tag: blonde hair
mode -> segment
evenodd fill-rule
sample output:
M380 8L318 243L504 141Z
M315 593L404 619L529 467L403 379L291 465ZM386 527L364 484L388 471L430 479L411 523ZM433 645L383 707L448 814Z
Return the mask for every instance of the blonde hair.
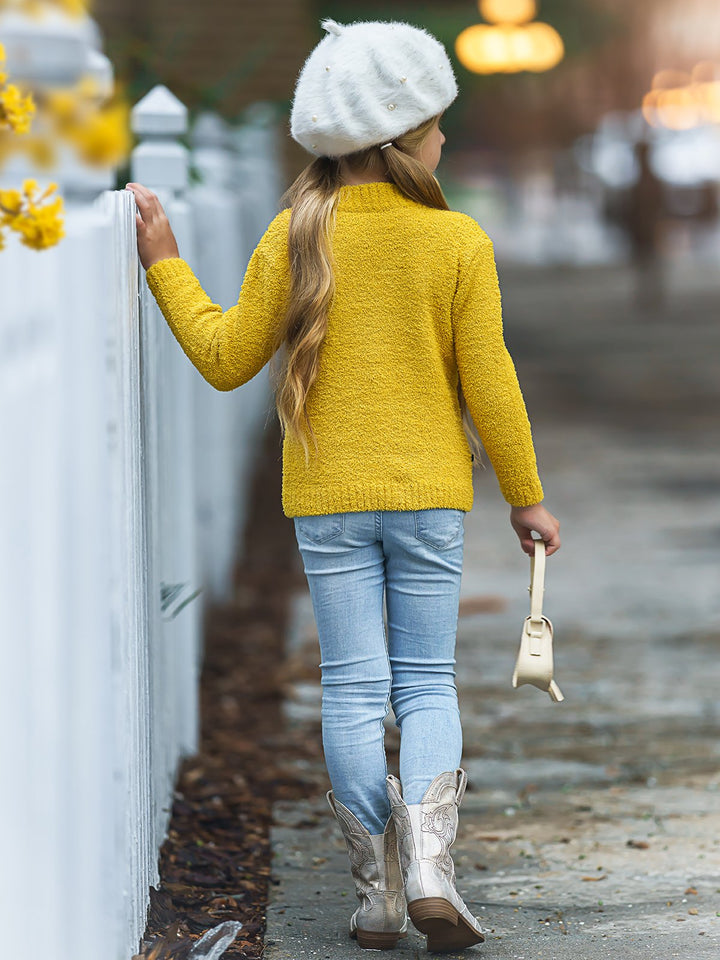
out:
M309 448L302 426L307 425L317 453L317 442L306 408L307 394L318 373L320 348L327 333L329 311L334 292L332 241L339 190L342 185L339 159L319 156L303 170L281 198L282 208L292 207L288 236L291 285L287 310L277 329L270 368L275 390L275 403L283 435L288 432L302 443L307 466L309 459ZM439 115L396 138L389 147L372 146L342 157L353 171L361 172L370 168L380 155L384 160L389 178L408 198L437 209L450 209L438 181L425 165L413 155L422 148ZM463 425L475 466L481 462L481 442L468 408L461 385L458 381L458 396ZM282 353L282 361L279 370L276 358Z

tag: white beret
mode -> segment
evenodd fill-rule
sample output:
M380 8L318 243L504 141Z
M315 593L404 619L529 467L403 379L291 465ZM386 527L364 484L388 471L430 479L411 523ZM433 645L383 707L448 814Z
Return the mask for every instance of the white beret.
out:
M445 47L427 31L403 22L359 22L343 25L326 18L321 25L328 33L311 52L300 71L295 89L290 120L290 135L313 155L336 157L392 140L445 110L457 96L458 88Z

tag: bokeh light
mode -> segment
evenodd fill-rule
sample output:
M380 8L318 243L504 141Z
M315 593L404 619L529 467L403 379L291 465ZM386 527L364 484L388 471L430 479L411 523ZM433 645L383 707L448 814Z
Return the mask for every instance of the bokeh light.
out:
M479 74L488 74L497 72L542 71L549 70L562 60L564 53L564 44L556 30L547 23L535 22L526 25L499 24L475 24L463 30L456 39L455 50L459 60L468 69Z
M536 0L479 0L478 6L481 14L488 23L505 24L520 24L529 22L535 17L537 10Z
M699 61L690 73L672 69L664 69L657 72L653 78L650 91L643 97L642 108L644 117L651 126L679 131L692 129L703 124L720 123L720 64L710 61Z

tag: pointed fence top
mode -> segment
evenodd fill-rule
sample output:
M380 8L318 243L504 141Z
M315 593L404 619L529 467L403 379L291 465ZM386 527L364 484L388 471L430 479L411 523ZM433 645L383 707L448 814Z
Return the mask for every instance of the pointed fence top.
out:
M230 125L217 112L205 110L199 113L196 117L190 135L192 146L205 148L214 147L221 149L227 148L230 144Z
M136 103L131 112L131 128L134 133L147 137L162 136L178 136L188 131L188 109L164 84L158 84Z

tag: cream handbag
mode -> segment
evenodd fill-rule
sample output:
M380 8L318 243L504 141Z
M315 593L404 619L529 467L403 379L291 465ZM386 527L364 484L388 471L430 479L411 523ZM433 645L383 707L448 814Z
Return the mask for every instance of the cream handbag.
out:
M561 702L564 698L553 678L553 627L551 621L542 614L542 606L546 557L545 552L545 541L535 540L534 556L531 557L530 614L524 621L519 650L512 679L512 686L516 688L524 684L531 684L548 693L554 702Z

